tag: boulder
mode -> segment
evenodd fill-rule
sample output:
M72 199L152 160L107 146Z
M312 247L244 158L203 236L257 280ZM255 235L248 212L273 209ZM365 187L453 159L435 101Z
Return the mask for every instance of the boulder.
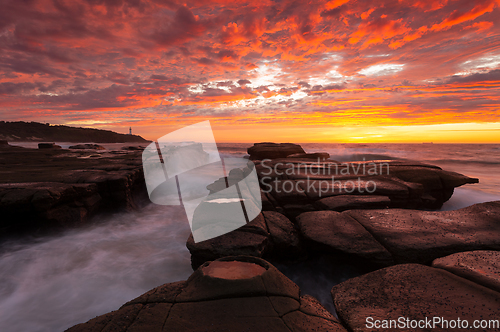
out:
M478 179L468 177L457 173L445 171L436 166L408 161L368 161L356 162L314 161L303 158L292 158L288 157L261 161L256 163L256 169L262 190L274 198L283 208L285 204L293 204L296 211L298 205L312 204L327 197L352 195L361 196L386 196L391 202L390 207L428 209L437 209L452 196L455 187L478 182ZM287 211L288 215L293 216L295 214Z
M302 249L298 232L292 222L282 214L272 211L265 211L260 214L251 222L233 231L217 237L208 240L195 243L192 234L188 239L186 245L191 254L191 261L193 269L195 269L205 262L227 256L240 255L248 255L256 257L270 257L282 259L295 258L299 255Z
M497 291L500 292L500 251L494 251L478 250L458 253L437 259L432 262L433 267L444 269L452 273Z
M401 209L367 210L352 210L344 212L358 222L383 246L393 255L395 261L399 263L429 263L434 259L458 252L474 250L500 250L500 201L476 204L456 211L441 211L437 212Z
M327 153L300 153L296 154L288 155L287 158L302 159L311 159L321 161L321 160L325 160L330 158L330 155Z
M204 264L193 273L187 281L163 285L152 290L125 304L117 311L97 317L85 323L77 325L67 330L68 332L117 331L195 331L317 331L346 331L338 321L311 296L300 296L299 287L278 271L274 266L259 258L244 256L228 257Z
M62 147L53 143L39 143L38 146L39 149L61 149Z
M123 149L121 150L132 151L142 151L146 148L143 146L126 146L121 148Z
M68 148L71 149L85 149L100 150L104 150L106 149L102 146L95 144L80 144L76 145L73 145Z
M305 154L305 152L300 145L289 143L256 143L251 147L246 150L250 156L249 159L252 160L272 159L279 158L284 158L290 155L297 154Z
M80 225L96 212L100 206L102 199L95 184L68 184L48 182L26 183L0 184L0 213L2 217L0 224L0 236L13 232L29 230L39 231L50 227L57 228Z
M346 210L357 209L366 209L387 208L391 206L391 201L389 197L380 195L339 195L320 199L314 203L316 207L321 210L328 210L341 212Z
M136 209L148 201L140 152L131 152L120 156L104 157L99 159L87 158L89 151L71 151L60 149L37 149L19 148L14 146L2 151L0 155L0 227L4 236L13 231L43 231L56 227L71 227L88 221L93 214L106 211L113 212L125 209L130 210Z
M264 211L262 214L264 217L269 233L269 237L272 247L272 251L268 252L270 256L283 258L290 257L297 257L302 250L302 246L298 232L295 226L287 217L280 213L272 211Z
M331 211L320 211L316 212L309 212L302 214L297 217L297 224L301 234L306 241L305 243L310 250L335 254L347 254L356 256L381 265L390 265L394 263L391 253L384 248L366 229L348 214Z
M347 326L350 331L363 331L373 329L379 331L392 331L399 330L404 331L427 330L440 327L444 330L453 330L458 318L462 321L466 320L471 328L474 321L480 319L498 321L498 312L500 312L500 293L477 284L444 270L417 264L405 264L386 268L347 280L333 287L331 291L336 310L339 318ZM442 321L434 326L424 325L418 326L419 321L427 319L432 321L434 317ZM401 316L404 323L408 321L412 325L400 326L396 325Z
M193 269L197 269L203 263L223 257L227 256L248 255L256 257L262 257L269 247L269 235L262 213L259 216L246 225L235 230L217 237L207 240L195 243L192 234L188 238L186 245L191 254L191 264Z
M336 254L354 255L382 265L390 265L396 263L431 263L434 259L455 253L473 250L500 250L500 201L477 204L460 210L435 212L403 209L360 210L348 210L340 213L333 211L315 211L303 213L296 218L299 231L306 241L305 245L309 250L324 251Z
M310 202L311 200L306 193L302 186L300 182L291 180L275 180L265 187L265 190L270 190L268 191L280 204L289 204L300 203L304 204Z
M467 184L477 183L480 181L475 178L471 178L461 174L442 170L426 166L415 166L397 165L397 164L390 167L390 175L411 183L418 183L422 185L424 189L424 192L431 196L436 202L429 204L429 208L437 209L452 196L455 187L458 187Z

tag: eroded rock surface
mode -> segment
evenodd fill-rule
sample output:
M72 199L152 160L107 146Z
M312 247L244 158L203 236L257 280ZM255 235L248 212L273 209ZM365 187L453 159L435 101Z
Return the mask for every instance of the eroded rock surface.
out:
M475 320L498 320L498 312L500 312L500 293L467 280L444 270L416 264L403 264L382 269L346 281L333 287L331 292L339 319L348 326L350 331L368 331L366 324L378 320L378 329L373 326L368 330L383 331L396 331L396 326L381 328L384 320L392 320L396 321L401 317L419 321L439 317L446 320L467 320L471 327ZM416 326L411 327L397 328L398 331L410 331L421 330ZM432 330L427 325L423 330ZM448 326L445 330L454 330ZM446 327L444 324L435 327Z
M340 323L315 299L307 295L301 297L299 287L282 274L273 266L262 259L241 256L237 257L228 257L204 264L193 273L187 281L166 284L156 288L123 305L119 310L97 317L85 323L77 325L67 330L68 332L117 331L238 331L334 331L346 331Z
M255 143L254 146L250 147L247 151L250 156L250 160L274 159L275 158L284 158L290 155L299 154L305 154L305 152L300 145L289 143Z
M451 211L424 211L400 209L372 210L354 210L346 212L374 236L393 256L396 262L413 262L430 263L433 259L458 252L473 250L500 250L500 201L476 204L462 209Z
M314 211L301 214L296 219L295 224L283 214L272 211L265 211L250 223L234 231L210 240L194 243L192 237L186 242L192 256L192 264L195 269L204 262L226 256L243 254L286 261L305 257L305 253L314 254L318 252L341 256L352 256L382 266L388 266L397 263L417 263L430 264L434 259L455 253L474 250L500 250L500 202L488 202L453 211L429 211L398 209L330 211Z
M457 173L445 171L436 166L429 165L411 161L391 160L355 162L346 162L324 161L288 158L278 158L256 161L256 167L262 190L276 202L274 209L283 212L292 218L303 212L312 211L318 209L338 211L356 208L364 209L385 207L396 208L437 209L452 196L454 188L471 183L477 183L478 179L468 177Z
M269 211L265 211L260 214L251 222L236 230L206 241L195 243L192 235L188 238L187 247L191 254L191 261L194 270L205 262L227 256L240 255L249 255L257 257L278 257L282 259L297 257L301 250L301 245L299 235L293 223L287 217L277 212Z
M2 217L0 223L0 235L6 235L12 232L47 230L54 226L67 226L80 224L98 211L115 211L123 209L134 209L145 203L147 198L140 152L131 152L120 155L93 155L90 151L78 150L73 151L61 149L30 149L13 146L8 146L0 152L0 213Z
M402 263L416 262L429 264L434 259L458 252L473 250L500 250L500 202L488 202L453 211L437 211L439 212L400 209L360 210L349 210L341 213L332 211L319 211L304 213L297 217L297 225L302 236L307 240L306 244L310 248L318 248L332 252L339 252L356 255L381 264Z
M305 244L309 250L325 252L346 254L354 255L382 265L390 265L394 263L393 255L385 248L360 224L347 213L340 213L332 211L307 212L297 217L297 223L301 234L306 241Z
M105 150L105 148L103 146L95 144L91 144L87 143L89 144L81 144L69 146L69 149L84 149L101 150Z
M61 149L61 146L57 145L54 143L39 143L38 146L39 149Z
M462 277L500 292L500 251L495 251L480 250L474 251L461 252L437 259L433 261L432 266L437 268L441 268Z

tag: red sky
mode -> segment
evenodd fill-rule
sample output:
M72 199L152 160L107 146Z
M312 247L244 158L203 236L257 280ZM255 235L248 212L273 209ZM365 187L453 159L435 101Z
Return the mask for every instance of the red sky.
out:
M35 121L110 129L125 133L131 125L134 132L150 139L155 139L181 126L209 119L216 131L218 141L249 142L267 140L281 141L398 142L500 142L500 0L472 1L468 0L320 1L190 1L184 2L153 0L1 0L0 21L0 114L4 121Z

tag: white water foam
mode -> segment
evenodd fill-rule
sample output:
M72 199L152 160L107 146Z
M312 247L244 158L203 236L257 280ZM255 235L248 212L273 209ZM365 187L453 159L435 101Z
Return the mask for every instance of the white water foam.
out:
M190 232L188 223L184 211L180 207L158 206L151 204L139 212L114 214L98 224L82 229L76 229L55 237L44 238L31 241L19 241L3 244L1 248L0 261L0 332L47 332L60 331L104 313L117 309L126 302L161 284L187 279L192 272L190 264L190 256L185 244Z

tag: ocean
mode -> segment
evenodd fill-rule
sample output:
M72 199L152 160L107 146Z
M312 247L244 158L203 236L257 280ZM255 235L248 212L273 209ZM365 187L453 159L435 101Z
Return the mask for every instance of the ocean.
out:
M96 217L94 222L86 227L66 231L56 236L15 238L0 244L0 332L47 332L60 331L104 313L117 309L124 303L161 284L187 279L192 272L189 252L184 245L190 233L187 217L181 207L149 205L139 211ZM328 152L334 160L341 161L409 159L440 166L444 169L479 178L479 183L458 188L450 200L444 204L442 210L453 210L482 202L500 200L500 176L498 172L500 161L500 144L333 144L307 143L302 145L306 152ZM356 275L360 272L347 264L333 267L320 258L310 263L306 262L287 266L280 264L276 265L302 288L302 292L316 296L330 311L334 310L329 291L333 285ZM218 144L221 156L243 157L249 144L227 144ZM108 149L119 149L123 145L103 144ZM16 143L25 147L36 147L36 143ZM70 144L58 143L65 148Z

